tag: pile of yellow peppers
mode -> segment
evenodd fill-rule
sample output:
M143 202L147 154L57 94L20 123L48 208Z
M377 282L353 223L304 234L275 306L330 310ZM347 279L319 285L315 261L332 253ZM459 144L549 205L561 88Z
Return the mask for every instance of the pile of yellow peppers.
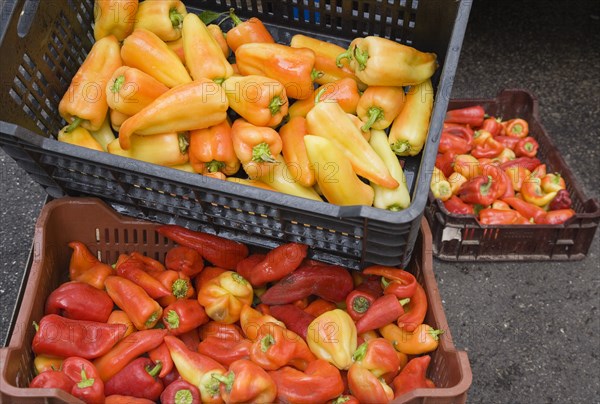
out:
M68 123L57 136L60 141L212 177L339 205L364 205L396 211L410 206L410 197L399 156L415 156L421 151L426 140L433 103L433 90L430 78L437 68L436 56L383 38L371 36L353 40L347 50L334 44L303 35L294 35L289 45L276 43L266 27L255 17L242 21L232 12L217 16L232 20L234 26L224 34L219 25L188 11L181 1L96 0L95 5L94 45L72 81L59 106L59 113Z

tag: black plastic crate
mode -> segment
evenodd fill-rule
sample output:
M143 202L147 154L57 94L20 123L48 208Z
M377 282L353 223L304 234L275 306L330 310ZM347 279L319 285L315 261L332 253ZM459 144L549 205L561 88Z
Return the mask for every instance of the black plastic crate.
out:
M277 42L288 44L293 34L302 33L347 46L353 38L372 34L386 37L438 55L439 67L432 79L436 94L427 143L419 156L405 159L405 170L412 199L411 207L398 213L365 206L342 207L209 178L57 142L53 137L65 123L58 114L58 103L92 44L93 0L39 1L20 0L3 2L0 32L0 51L4 59L0 67L3 83L0 99L0 146L53 197L72 196L95 196L103 199L120 212L131 216L197 228L257 246L273 247L283 242L296 241L310 245L314 258L358 269L368 264L408 265L426 203L431 173L437 152L442 123L451 90L471 6L471 0L323 0L319 1L277 0L229 0L185 1L189 10L227 11L232 6L241 17L257 16L264 21Z
M449 104L449 110L477 105L481 105L489 115L501 117L505 120L516 118L525 119L529 124L529 134L539 142L538 158L547 166L547 172L558 172L565 180L576 214L565 223L558 225L481 225L475 216L454 214L445 209L444 204L430 194L425 214L432 231L433 256L448 261L536 261L557 260L568 261L581 260L587 256L600 220L600 206L598 200L586 198L578 181L555 146L540 121L537 98L527 90L519 89L507 89L502 91L493 99L452 99Z

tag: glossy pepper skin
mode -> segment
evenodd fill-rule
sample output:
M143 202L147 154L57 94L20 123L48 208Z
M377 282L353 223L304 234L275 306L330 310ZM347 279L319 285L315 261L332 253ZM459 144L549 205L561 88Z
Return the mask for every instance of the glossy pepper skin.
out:
M163 311L162 321L166 329L176 336L195 329L209 321L209 319L203 307L194 299L181 299L169 304Z
M431 80L427 80L414 86L407 92L404 106L397 118L393 121L389 134L389 142L393 151L400 156L413 156L418 154L422 149L427 139L427 134L433 107L434 95Z
M243 244L214 235L190 230L180 226L174 225L161 225L156 230L158 233L172 240L178 244L194 249L199 252L201 256L214 265L226 269L235 269L236 264L249 255L247 246Z
M344 390L344 383L339 370L325 360L317 359L309 364L307 368L303 371L287 366L275 371L269 372L277 387L277 398L284 402L291 402L301 404L310 404L318 402L323 402L338 397Z
M483 125L485 118L485 111L483 107L479 105L451 110L447 112L444 121L446 122L463 124L468 125L472 127L478 127Z
M363 205L372 206L374 198L374 192L373 188L362 182L354 171L352 161L335 143L324 137L310 135L304 136L304 142L309 160L312 165L316 170L316 180L321 191L329 203L342 206L353 205ZM391 180L394 180L389 173Z
M70 394L86 403L94 404L104 402L105 396L105 388L104 383L99 376L98 372L94 364L85 359L80 357L73 356L66 359L63 363L62 372L66 374L74 383L72 388Z
M201 400L200 393L196 386L184 380L177 380L167 386L161 394L160 398L161 404L200 404Z
M65 359L57 356L40 354L35 356L34 363L34 367L36 375L38 375L46 371L53 370L59 370L62 368L62 364Z
M234 151L231 127L230 123L226 119L222 122L205 129L194 130L190 132L189 156L192 166L196 172L203 174L221 172L228 176L236 173L240 167L240 162Z
M276 324L285 328L285 324L269 314L264 314L249 305L244 305L240 314L240 326L246 338L253 342L258 338L258 333L260 328L263 324L270 323ZM242 339L241 335L233 339L239 340Z
M368 267L363 270L363 274L368 275L376 275L382 277L381 281L384 294L391 294L400 299L409 298L413 296L417 288L418 283L415 277L410 272L397 268L378 265L374 265Z
M390 401L393 399L394 393L392 389L384 380L377 377L369 370L354 363L350 368L347 375L348 381L348 386L353 395L362 403L385 403Z
M407 364L393 380L394 398L398 398L405 393L413 390L417 388L433 388L436 386L430 380L426 378L426 374L431 358L428 354L411 359Z
M273 403L277 395L277 386L269 374L258 365L247 359L241 359L232 363L229 367L229 372L225 375L220 375L214 376L221 384L220 389L222 398L226 404L233 403Z
M525 138L529 133L529 125L524 119L516 118L508 121L507 120L505 129L507 137L508 136L520 138Z
M94 131L100 129L107 115L108 107L105 90L106 85L115 70L122 65L119 43L115 36L111 35L99 40L95 43L84 61L71 81L70 85L59 104L58 110L61 117L65 119L72 129L80 125L87 130Z
M241 163L246 164L251 162L262 163L275 163L275 157L281 152L282 146L281 139L277 131L271 128L254 125L246 120L240 118L235 120L232 126L232 138L234 151Z
M317 102L337 102L346 113L356 114L358 105L360 98L356 81L350 78L344 78L333 82L324 84L315 90L313 96L300 100L295 101L288 110L289 116L292 118L298 116L305 117Z
M497 185L491 176L487 175L488 176L481 176L475 177L464 184L461 187L458 192L458 196L465 202L473 204L477 204L487 206L491 205L495 199L499 196L497 193Z
M446 131L443 131L441 135L438 151L441 153L445 153L449 151L452 151L458 154L464 154L468 153L471 149L471 145L463 138Z
M541 182L542 182L540 178L534 177L535 170L530 177L526 180L524 182L521 187L521 194L524 200L528 202L537 206L542 207L550 203L554 198L557 194L558 191L552 191L547 193L543 190L541 186Z
M152 299L157 299L170 295L170 290L165 287L161 282L144 270L144 263L134 257L128 256L121 256L116 265L116 271L119 276L129 280L142 288Z
M535 170L541 163L539 159L535 158L523 157L519 157L501 164L501 169L505 170L512 167L522 167L530 171Z
M529 224L531 223L516 210L511 210L491 208L487 208L483 209L479 212L479 223L487 225L500 225L523 224Z
M537 153L539 146L538 142L533 137L527 136L528 137L521 138L516 145L514 149L516 156L521 157L535 157Z
M136 16L135 29L142 28L146 29L154 33L163 41L174 41L178 39L182 36L182 27L184 18L187 14L187 10L183 2L176 0L172 0L160 1L153 0L141 2L138 8L138 12Z
M346 269L340 266L323 264L316 265L302 265L291 273L270 287L261 297L261 301L266 304L270 305L291 303L297 300L311 295L315 295L329 301L336 302L343 301L353 288L353 283L352 278Z
M284 323L287 328L300 336L304 339L306 339L308 332L308 328L311 323L316 317L306 312L301 308L293 304L287 304L283 305L276 305L270 306L270 314Z
M353 360L355 364L368 370L377 378L382 377L388 382L391 382L393 378L397 375L401 365L401 361L396 352L392 342L384 337L378 337L369 340L361 344L353 354Z
M354 73L350 68L348 62L344 60L341 67L337 67L336 60L337 56L345 51L345 49L333 43L324 41L308 36L300 34L296 34L291 38L290 46L296 48L307 48L313 50L315 54L315 62L314 69L320 73L315 77L315 82L321 85L334 82L342 79L349 78L356 82L359 87L363 90L367 87L357 79Z
M321 298L317 298L317 299L308 304L309 305L302 310L314 317L317 317L326 312L337 308L337 305L334 303Z
M261 75L277 80L284 86L287 96L294 99L305 99L313 94L313 80L311 75L313 71L316 56L312 50L305 48L294 48L284 45L273 43L245 43L236 49L235 54L237 67L242 75Z
M543 191L547 193L555 191L559 192L566 189L566 184L564 178L558 173L548 173L542 177L540 185L541 185Z
M125 311L137 329L142 330L153 328L160 319L162 312L162 306L148 295L144 289L128 279L118 276L108 276L105 281L105 286L109 295L118 307Z
M515 193L511 179L508 176L500 167L494 164L481 164L481 169L484 176L489 175L495 183L497 196L499 198L513 197Z
M541 220L539 224L545 224L556 225L564 223L576 214L575 210L568 208L562 208L564 209L553 210L548 212L545 217Z
M263 126L274 127L280 124L288 112L289 103L285 89L282 83L274 79L258 75L249 75L245 76L234 76L227 79L223 82L223 87L229 102L229 106L247 121L256 126Z
M168 87L150 75L136 68L127 66L122 66L114 71L106 86L107 102L110 108L128 116L134 115L152 102L159 96L168 91Z
M275 370L288 365L292 366L301 370L305 370L309 363L315 360L316 356L312 353L307 344L299 335L288 329L277 324L271 323L266 323L261 325L258 331L257 338L252 344L250 348L250 360L257 364L262 368L266 370Z
M549 208L551 211L571 208L572 204L572 200L571 200L569 192L565 189L560 189L557 193L554 199L550 203Z
M227 31L226 40L228 45L234 53L241 45L247 43L276 43L268 30L259 18L253 17L245 21L243 21L236 16L231 10L230 12L230 16L235 25L234 27Z
M166 336L164 339L170 351L174 363L183 380L188 382L198 388L203 402L214 403L222 402L220 395L219 381L212 376L226 375L226 369L221 364L210 358L197 352L190 350L185 346L184 342L177 338L172 336Z
M77 356L87 359L91 359L99 357L111 350L125 332L126 328L123 324L109 324L98 322L82 320L71 320L55 314L48 314L41 318L32 343L32 349L35 354L42 354L63 357Z
M357 329L354 322L347 312L340 309L336 309L327 312L316 318L309 326L307 340L308 345L313 353L319 358L330 362L339 369L349 369L352 363L352 355L357 347Z
M212 319L221 323L230 324L239 320L241 311L244 304L251 304L253 299L253 289L249 282L236 272L230 271L226 271L220 275L207 281L198 292L198 302L205 308L207 316Z
M397 323L398 326L408 331L414 331L418 325L423 323L426 313L428 305L427 298L425 291L421 285L418 282L414 293L410 298L410 300L407 304L403 305L404 313L398 318Z
M74 381L68 376L60 370L47 370L35 376L29 384L28 388L40 388L47 389L49 388L62 390L70 394L72 390L74 385Z
M346 310L351 317L354 321L358 321L366 313L377 297L370 291L366 290L361 290L355 289L347 295L346 300Z
M252 344L250 340L243 338L235 340L233 339L224 339L213 336L208 336L199 343L197 351L215 360L224 366L229 367L234 362L241 359L248 359L250 356L250 351Z
M121 324L126 327L126 331L121 335L121 339L126 337L132 333L137 330L133 324L129 317L124 311L120 310L113 310L110 315L107 321L108 324Z
M401 329L395 324L390 324L380 328L380 332L385 339L392 343L394 348L400 352L410 355L419 355L434 351L439 346L439 336L445 331L435 329L426 324L420 324L415 330L411 332Z
M234 74L233 68L226 58L221 48L205 25L196 14L190 13L184 17L183 22L182 31L184 54L186 66L194 80L205 79L212 80L219 84Z
M118 41L123 41L133 30L135 19L138 9L138 0L96 0L94 3L94 37L96 41L110 35L114 35Z
M177 54L173 51L154 33L145 29L137 28L134 32L125 39L121 48L121 57L125 65L136 68L150 75L168 87L171 88L181 84L191 83L192 79Z
M364 38L357 38L352 41L347 51L339 55L336 60L338 68L342 66L341 60L345 58L349 59L350 66L359 80L370 86L395 86L400 87L419 84L430 78L437 68L436 54L421 52L414 48L381 37L369 36Z
M195 297L195 290L189 277L182 272L170 270L165 270L165 271L154 273L153 276L165 287L170 291L170 294L157 300L162 307L165 307L181 299L187 299Z
M396 188L388 188L372 183L371 184L374 191L374 197L373 206L379 208L394 211L399 211L410 206L411 199L407 185L406 177L398 159L389 146L386 133L380 130L372 129L369 143L378 156L382 159L392 176L399 184Z
M377 329L385 325L396 321L404 312L401 301L393 294L385 294L378 298L377 298L361 318L356 321L356 329L358 334Z
M202 258L196 250L183 246L175 246L168 251L165 257L165 265L167 269L180 272L189 277L193 277L200 273L204 268L204 263Z
M543 221L547 213L544 209L540 207L525 201L519 198L515 197L506 197L501 200L507 203L507 204L518 212L527 219L536 223L539 223Z
M383 130L389 127L403 108L406 96L402 87L370 86L364 92L361 96L357 106L357 115L365 123L362 128L365 131L372 128L373 129Z
M164 378L173 371L174 365L171 357L168 348L164 342L157 347L153 349L148 352L148 357L156 364L160 363L161 367L157 377Z
M269 251L261 262L257 263L250 272L250 276L249 280L253 287L259 287L271 282L278 281L298 268L305 258L308 250L308 245L297 243L285 243Z
M305 117L299 116L293 117L279 129L279 133L282 143L282 153L285 160L288 165L288 169L294 174L293 178L297 180L303 187L311 187L315 185L316 181L314 170L312 170L304 142L304 138L308 133Z
M450 213L455 214L466 215L470 215L474 214L474 209L473 205L463 202L460 198L453 194L447 201L444 201L444 206Z
M95 288L87 283L73 281L62 284L49 295L46 301L44 314L57 314L69 319L94 321L103 323L107 322L112 310L114 304L106 292Z
M390 188L396 188L399 184L390 173L384 162L371 147L350 119L338 104L333 102L319 102L307 115L307 127L310 134L329 140L334 146L317 144L317 139L312 140L315 146L320 145L319 149L324 148L328 151L323 157L333 153L331 149L336 150L333 146L339 149L337 153L346 156L350 162L354 171L359 175L379 185ZM321 164L337 160L330 159L321 161ZM308 136L304 138L306 144ZM320 171L326 167L319 167ZM359 195L360 192L353 191Z
M102 145L93 137L89 131L82 127L65 126L65 127L60 130L57 136L57 140L61 142L67 143L78 146L87 148L98 151L103 151Z
M226 119L226 112L228 108L228 103L221 87L213 82L206 79L202 79L173 88L160 96L139 112L125 121L121 126L119 132L119 139L121 147L126 150L131 146L131 138L134 133L143 136L185 131L206 128L220 123ZM181 108L181 100L185 100L186 108Z
M105 383L105 391L106 395L116 394L141 398L144 398L155 401L159 398L164 388L163 382L157 377L162 367L162 363L154 363L151 359L145 358L137 358L131 362Z
M432 193L435 198L444 201L448 200L453 194L451 185L441 170L434 166L432 175L430 183L430 189Z

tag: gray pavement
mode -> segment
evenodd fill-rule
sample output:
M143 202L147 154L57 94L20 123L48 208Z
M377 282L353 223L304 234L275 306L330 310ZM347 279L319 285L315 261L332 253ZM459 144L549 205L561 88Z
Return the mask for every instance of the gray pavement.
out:
M598 315L600 276L600 238L597 233L589 257L580 262L522 263L450 263L434 260L434 268L455 345L468 353L473 372L473 383L469 393L469 403L600 403L600 319ZM600 110L600 1L522 1L478 0L473 6L452 97L494 97L502 88L526 88L538 97L542 122L569 165L581 182L586 196L599 198ZM0 245L0 341L4 340L33 235L33 226L44 200L43 192L4 153L0 151Z

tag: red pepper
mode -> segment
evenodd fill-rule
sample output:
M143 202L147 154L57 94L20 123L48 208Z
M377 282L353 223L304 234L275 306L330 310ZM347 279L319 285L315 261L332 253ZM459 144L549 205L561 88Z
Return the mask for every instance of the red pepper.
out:
M145 290L133 282L125 278L118 276L108 276L105 281L106 290L111 298L119 308L125 311L135 326L139 330L153 328L159 320L162 313L162 307L147 294Z
M404 314L404 310L402 304L394 294L385 294L376 300L375 300L366 312L356 323L357 334L361 334L367 331L373 330L384 326L389 323L396 321L400 316Z
M203 270L204 266L203 259L197 251L191 248L183 246L175 246L168 251L165 258L165 265L167 269L181 272L191 278L195 276Z
M47 370L34 377L34 379L29 383L29 388L42 388L44 389L53 388L62 390L70 394L75 383L72 379L60 370Z
M424 321L428 306L427 297L425 291L421 285L417 283L417 287L414 294L412 295L407 305L403 305L404 313L397 320L398 327L411 332L415 330Z
M460 199L460 198L455 195L454 194L451 198L443 202L445 207L450 213L455 214L467 214L471 215L474 214L474 209L473 205L467 204Z
M155 278L144 270L145 266L144 262L131 256L121 256L117 262L116 269L117 274L122 277L129 280L139 286L153 299L161 298L169 295L170 291Z
M255 17L250 18L244 22L231 11L230 12L230 17L235 25L227 32L226 39L227 43L234 53L240 45L247 43L273 43L275 42L268 30L264 25L261 20Z
M178 372L176 367L173 367L173 369L166 376L162 378L163 384L167 387L174 382L183 380ZM170 357L170 353L169 351L169 355Z
M218 375L214 377L221 382L220 390L221 396L226 404L233 403L273 403L277 395L277 386L273 380L266 371L256 364L247 359L241 359L231 364L229 368L229 372L225 375Z
M449 177L454 171L454 160L458 153L452 152L454 151L450 151L446 153L438 153L436 159L435 166L443 172L446 177Z
M502 163L500 167L505 170L511 167L522 167L530 171L532 171L540 165L540 160L536 158L524 157L521 157Z
M374 376L383 378L389 384L397 374L401 366L401 361L396 350L390 341L381 337L377 337L361 344L354 353L352 358L355 364L364 368L372 372Z
M540 179L540 187L541 185L541 179L545 177L547 174L547 168L546 164L540 164L531 171L531 178L536 178Z
M464 154L468 153L471 149L471 145L463 138L446 131L443 131L441 135L438 151L441 153L446 153L452 151L458 154Z
M394 398L398 398L403 394L418 388L432 388L436 386L431 381L426 378L426 374L431 358L429 355L425 355L411 359L407 364L393 380L393 385L395 394Z
M265 323L258 330L257 338L253 343L250 350L250 359L261 367L266 370L275 370L288 365L303 370L312 362L316 360L316 356L310 350L305 340L292 331L274 323Z
M279 281L268 289L261 297L262 302L268 305L282 304L286 304L311 295L315 295L329 301L336 302L343 301L353 288L353 283L352 278L347 269L341 266L321 264L322 265L302 266Z
M497 187L497 198L513 197L515 194L512 182L509 176L499 166L492 164L483 164L481 166L482 172L484 176L491 176L493 180Z
M383 294L392 294L401 299L411 297L416 290L417 286L416 278L409 272L395 268L383 266L371 266L362 271L364 275L378 275L383 277L382 283L384 285Z
M208 322L209 318L204 309L198 302L196 299L182 299L174 302L167 306L163 311L162 321L166 329L170 331L173 335L179 335L195 329L200 326Z
M470 149L473 145L473 140L474 134L473 130L468 126L453 124L444 124L442 132L454 135L459 137L463 139L467 144Z
M566 184L564 178L558 173L548 173L542 177L541 184L542 190L547 193L555 191L560 191L566 189Z
M498 156L504 149L504 145L499 142L492 137L489 137L484 143L475 147L471 151L471 155L477 158L493 158Z
M346 310L355 322L365 315L365 314L375 301L378 298L372 292L365 290L360 290L356 289L350 292L346 298Z
M546 193L542 190L541 185L541 179L535 176L535 170L530 177L522 184L521 189L521 194L524 200L538 206L543 207L549 204L553 200L557 193L557 191Z
M160 399L161 404L201 404L201 400L200 393L197 387L184 380L177 380L168 385L162 393Z
M500 122L501 122L501 118L489 117L485 118L482 124L482 128L481 129L488 131L491 135L495 137L499 135L503 127L502 126Z
M54 314L50 314L43 317L39 323L32 344L32 350L37 355L42 354L63 357L75 356L90 359L101 356L110 351L126 331L126 326L122 324L110 324L81 320L72 320Z
M502 225L525 224L529 224L530 222L518 212L515 210L497 209L491 208L482 209L479 213L479 220L481 224L488 225Z
M308 331L308 327L310 324L316 317L308 313L292 304L287 304L283 305L275 305L270 307L270 314L277 319L283 322L287 328L299 335L304 339L306 339Z
M114 303L105 291L101 291L86 283L74 281L62 284L50 294L46 301L45 308L45 314L57 314L70 319L93 321L106 323L113 309Z
M554 225L561 224L565 222L575 215L577 213L572 209L560 209L556 210L548 211L545 217L539 224L549 224Z
M157 377L162 368L162 362L154 363L151 359L142 357L136 359L131 362L107 381L105 385L105 391L107 395L116 394L144 398L155 401L159 398L164 388L163 382Z
M525 137L520 139L516 146L515 145L514 151L517 157L535 157L539 148L538 142L532 137Z
M313 301L305 308L303 310L307 313L316 318L325 312L333 310L337 308L336 304L321 298L317 298L317 299Z
M178 337L184 344L189 350L196 351L198 346L200 342L200 339L197 330L193 330L179 335Z
M529 125L524 119L517 118L507 121L505 129L506 135L514 137L523 138L527 136L529 132Z
M122 369L130 362L141 355L150 351L157 347L162 343L167 331L163 329L153 329L151 330L144 330L135 332L126 337L122 340L112 349L107 353L101 357L96 359L94 363L102 380L107 381L118 372Z
M475 177L462 185L458 192L458 196L466 203L477 204L485 206L491 205L498 196L498 191L496 183L490 175L482 176L484 175Z
M552 211L571 208L572 202L569 192L565 189L563 189L558 191L554 199L550 202L549 209Z
M164 307L169 305L180 299L188 299L195 296L195 290L189 277L182 271L175 271L170 269L160 272L154 274L155 278L165 287L170 291L170 295L158 299L159 304Z
M199 343L198 346L197 351L213 359L226 367L228 367L234 362L241 359L249 359L250 355L250 350L252 343L249 339L243 338L233 340L231 339L224 339L213 336L208 336Z
M73 249L69 265L69 270L70 280L74 280L87 271L96 265L100 263L99 259L94 255L90 251L85 244L77 241L73 241L68 244L69 247Z
M544 220L547 213L544 209L538 206L532 204L521 199L514 197L506 197L501 199L505 202L527 219L532 220L536 223L540 223Z
M234 270L239 262L243 259L248 256L248 249L246 245L214 235L190 230L180 226L174 225L164 225L157 228L157 232L181 245L194 249L200 253L200 255L214 265L229 270Z
M62 370L74 383L70 394L86 403L103 403L105 399L104 388L104 383L99 376L97 369L92 363L85 359L77 356L73 356L66 359L63 363Z
M495 136L494 139L500 143L506 148L508 148L514 151L516 146L520 142L520 138L513 137L507 136Z
M354 363L349 369L347 375L349 388L353 395L356 396L359 401L365 403L386 403L391 401L394 397L394 393L391 387L382 379L377 377L369 370Z
M308 247L306 244L288 243L279 246L269 251L264 259L251 269L249 281L255 287L259 287L264 285L269 282L277 281L281 279L298 268L306 256Z
M466 107L464 108L447 111L445 118L445 122L454 123L466 124L474 127L478 127L482 125L484 121L485 117L485 109L481 106L477 105L477 106Z
M144 255L136 251L135 251L130 254L131 258L135 259L143 263L145 268L145 271L151 273L162 272L166 270L165 266L159 261L150 257Z
M485 130L481 129L474 132L473 142L473 146L482 146L489 138L493 138L492 134Z
M344 392L344 383L339 370L328 362L321 359L317 359L310 363L304 372L287 366L275 371L269 372L277 386L277 397L280 401L301 404L310 404L323 402L337 397Z
M239 341L245 338L244 337L242 331L239 325L235 324L225 324L219 323L215 321L209 321L209 322L200 327L198 332L199 338L203 340L209 337L215 337L220 339L224 339L232 341ZM243 313L240 317L243 318ZM245 311L242 309L242 313Z
M251 273L254 267L265 259L266 254L260 254L254 253L256 254L251 254L247 257L238 263L236 267L236 272L246 279L250 279Z
M171 357L168 348L164 342L157 347L149 351L148 355L151 360L156 363L160 362L162 365L162 367L158 376L158 377L163 378L172 372L174 365Z

